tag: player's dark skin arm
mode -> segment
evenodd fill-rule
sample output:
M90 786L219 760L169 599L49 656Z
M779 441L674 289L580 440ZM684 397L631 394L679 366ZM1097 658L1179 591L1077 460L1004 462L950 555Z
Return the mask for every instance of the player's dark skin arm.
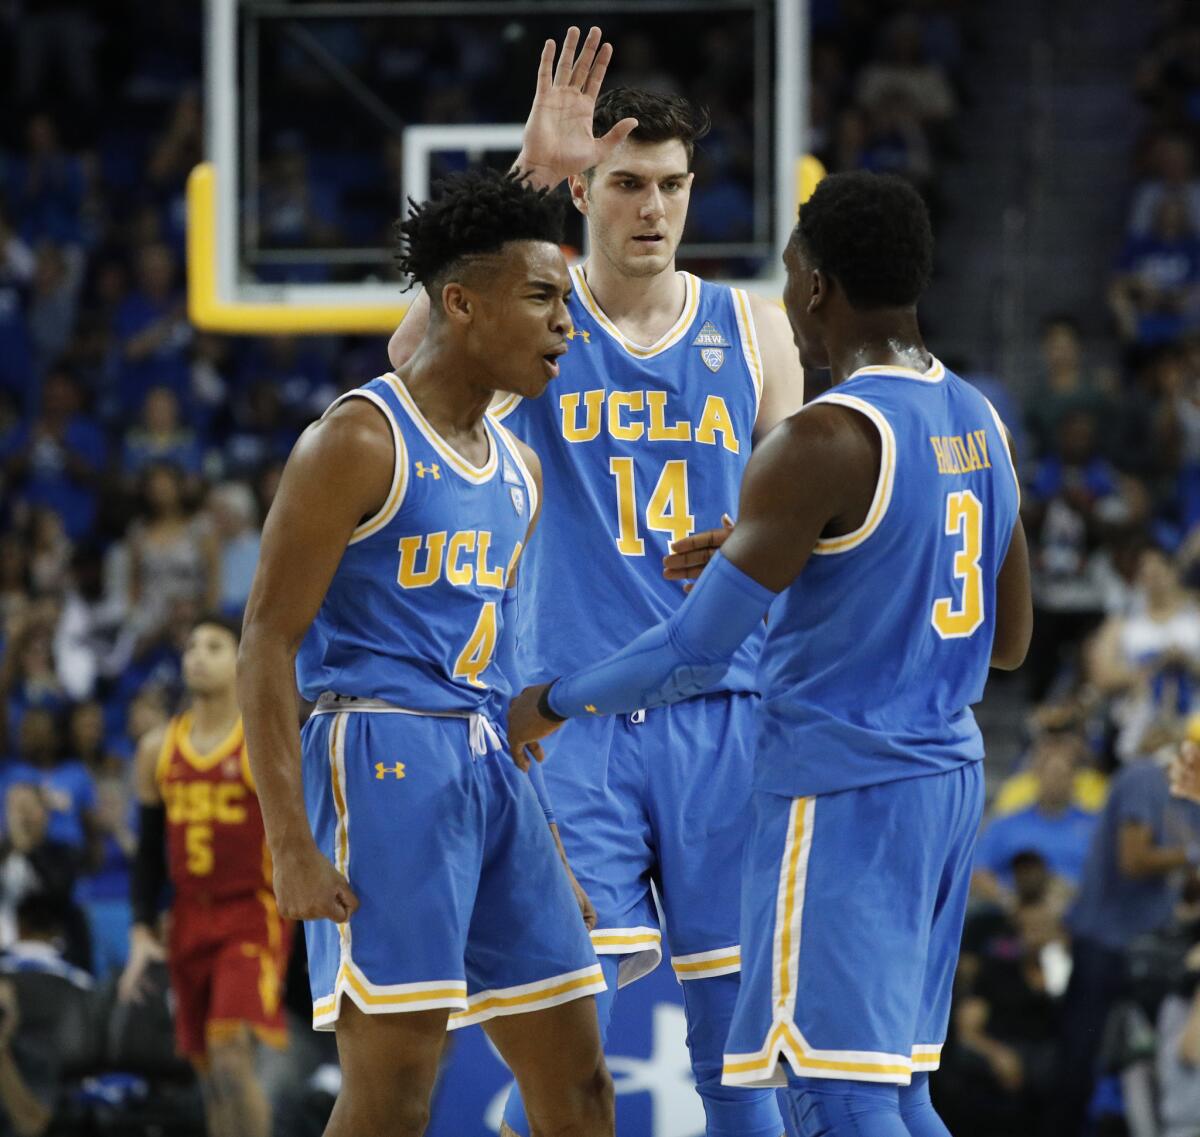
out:
M995 629L990 666L1004 670L1014 670L1024 662L1031 640L1033 624L1033 613L1028 546L1023 523L1018 513L1006 557L997 576ZM1006 441L1016 469L1012 436L1006 431Z
M880 462L880 441L876 428L857 412L831 405L814 407L783 422L754 451L743 479L737 524L722 548L725 557L763 586L778 593L790 585L805 566L818 539L851 532L864 522L875 492Z
M364 399L351 399L305 431L291 454L263 531L262 549L246 612L238 666L238 694L244 717L247 745L274 865L274 886L280 914L287 918L347 920L359 904L347 881L319 851L312 837L303 799L295 669L296 652L318 611L355 527L383 506L390 488L395 458L390 430L382 414Z

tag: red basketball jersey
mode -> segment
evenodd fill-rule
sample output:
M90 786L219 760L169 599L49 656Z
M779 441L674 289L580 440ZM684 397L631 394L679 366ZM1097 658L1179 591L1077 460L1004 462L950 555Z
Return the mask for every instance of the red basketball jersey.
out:
M225 740L209 754L199 754L190 742L192 715L186 713L171 720L158 761L157 780L166 807L168 865L177 901L216 899L271 890L272 874L262 817L248 761L241 717Z

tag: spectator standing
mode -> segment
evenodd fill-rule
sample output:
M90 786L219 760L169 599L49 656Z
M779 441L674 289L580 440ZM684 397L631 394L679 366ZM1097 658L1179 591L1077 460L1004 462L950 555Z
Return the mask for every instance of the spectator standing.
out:
M1166 769L1157 760L1147 759L1128 764L1115 778L1093 836L1076 901L1068 914L1067 925L1072 934L1073 967L1065 1004L1059 1063L1056 1137L1077 1137L1082 1130L1096 1075L1095 1066L1108 1013L1126 989L1126 953L1134 938L1162 928L1170 921L1185 878L1200 865L1200 805L1170 798Z

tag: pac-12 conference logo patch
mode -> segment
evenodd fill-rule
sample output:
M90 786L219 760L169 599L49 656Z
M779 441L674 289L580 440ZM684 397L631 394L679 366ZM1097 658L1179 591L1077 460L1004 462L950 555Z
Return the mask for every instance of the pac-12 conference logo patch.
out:
M732 346L710 320L706 321L693 341L691 346L699 346L701 350L701 358L706 367L715 374L721 367L725 359L725 349Z

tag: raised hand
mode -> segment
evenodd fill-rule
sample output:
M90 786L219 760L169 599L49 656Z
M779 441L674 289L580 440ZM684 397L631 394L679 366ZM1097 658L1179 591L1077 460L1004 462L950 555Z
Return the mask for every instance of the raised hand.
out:
M522 149L515 166L528 174L531 182L540 186L553 187L570 175L580 173L604 160L638 124L635 118L622 119L601 138L593 138L593 112L603 79L612 56L612 44L601 42L601 29L592 26L576 57L581 30L573 25L566 33L555 68L555 41L547 39L540 58L535 96L524 130Z

